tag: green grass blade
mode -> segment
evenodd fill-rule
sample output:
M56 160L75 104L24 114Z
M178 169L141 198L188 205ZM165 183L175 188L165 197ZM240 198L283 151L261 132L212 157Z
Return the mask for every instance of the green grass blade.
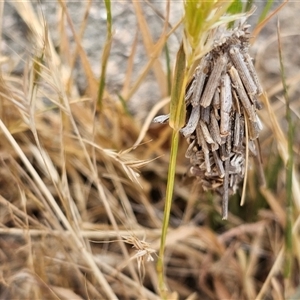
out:
M122 105L123 109L126 115L127 114L128 116L132 116L132 115L129 110L127 104L126 100L122 97L122 95L118 93L117 95Z
M248 0L246 4L245 11L250 11L251 7L252 8L254 1L252 0Z
M286 165L286 214L287 218L286 220L285 243L286 254L285 257L285 265L284 274L285 278L290 278L292 270L292 241L293 207L292 185L293 183L293 146L294 132L294 128L291 116L290 101L288 91L288 87L286 81L285 70L283 61L282 48L280 36L280 32L279 23L277 25L278 43L278 47L280 66L281 81L282 81L284 96L286 104L286 118L288 125L288 159Z
M98 102L98 107L101 108L102 104L102 100L105 88L105 83L106 71L107 63L110 53L112 38L112 19L111 8L111 4L110 0L105 0L105 4L107 16L107 32L106 41L104 45L102 56L101 72L99 84L98 95L97 104Z
M237 14L242 12L243 10L243 4L241 0L234 0L232 4L229 7L227 11L227 13L232 14Z
M259 19L258 23L262 22L266 17L271 8L274 1L275 0L267 0L267 3L266 3L262 12L259 18Z
M241 0L234 0L227 10L228 15L229 14L233 14L231 15L237 14L243 12L243 4ZM230 28L234 26L234 21L233 21L228 24L228 25Z
M176 63L173 82L172 87L170 107L170 119L169 124L174 130L178 131L184 126L185 122L185 113L184 88L186 81L186 58L183 45L182 43L177 54Z
M167 41L164 48L165 52L166 60L167 76L168 91L168 95L172 94L171 93L171 79L172 81L171 74L171 65L169 49L167 43Z

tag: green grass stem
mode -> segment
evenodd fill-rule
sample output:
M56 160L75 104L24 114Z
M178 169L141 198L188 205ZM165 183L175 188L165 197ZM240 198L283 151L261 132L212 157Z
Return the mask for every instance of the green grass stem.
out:
M163 222L160 245L158 262L157 263L157 268L159 283L159 288L162 299L167 299L167 287L164 278L164 255L166 240L171 208L173 192L174 188L174 183L176 167L176 162L178 149L179 135L179 131L174 130L172 136L171 152L169 168L168 173L168 180L167 184L165 204Z
M102 100L105 88L105 84L106 72L107 63L110 53L111 46L112 40L112 19L111 8L111 4L110 0L105 0L105 4L107 17L107 32L106 41L104 45L102 56L101 73L99 83L98 96L97 103L98 101L98 106L101 110L102 103Z
M267 0L267 3L266 3L262 12L259 18L259 19L258 23L262 22L266 17L270 10L274 1L275 0Z
M185 122L185 103L184 98L186 79L186 58L183 46L181 43L176 59L176 63L172 87L170 107L170 125L173 129L171 148L171 153L169 166L167 183L165 204L161 238L159 254L159 258L157 264L157 268L159 283L159 287L160 293L163 299L166 299L167 295L167 288L164 279L164 257L165 245L170 214L174 186L177 154L178 150L179 131L183 126Z
M288 87L286 81L285 71L282 52L282 47L281 43L280 34L279 21L277 25L278 43L278 47L280 67L280 71L281 79L283 87L283 91L286 104L286 120L288 124L288 138L287 136L288 144L288 158L286 164L286 220L285 243L285 249L286 249L284 274L285 278L290 278L292 270L292 235L293 213L293 198L292 194L293 174L293 148L294 132L294 128L291 116L290 101L288 91Z

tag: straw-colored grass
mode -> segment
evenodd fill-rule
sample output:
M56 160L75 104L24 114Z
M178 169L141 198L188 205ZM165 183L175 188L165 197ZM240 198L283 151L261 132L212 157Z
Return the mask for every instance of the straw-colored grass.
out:
M160 299L159 274L156 268L161 240L161 232L167 183L172 131L168 125L151 124L151 119L162 110L167 111L169 100L168 73L164 59L168 39L182 30L180 17L174 24L169 20L172 1L166 3L166 13L161 21L162 29L158 40L153 39L143 4L161 18L162 14L153 3L135 1L131 4L137 21L138 30L131 29L132 35L136 34L129 55L124 57L127 68L122 87L117 93L109 92L106 75L114 30L108 33L102 54L99 58L100 82L95 75L82 39L91 13L92 1L87 1L81 8L82 19L78 31L74 26L67 1L59 0L56 5L61 17L59 25L62 42L59 49L55 47L40 7L29 1L10 2L29 29L27 53L17 53L24 66L21 74L12 73L16 55L1 58L0 111L0 299ZM289 94L289 88L283 87L282 81L291 85L299 83L299 77L279 77L276 84L262 96L264 107L260 114L264 127L260 140L266 186L259 188L257 170L251 160L248 175L245 206L239 207L240 194L230 198L228 221L221 221L220 197L202 191L200 186L190 178L184 177L189 165L184 156L187 145L184 139L179 138L169 229L165 240L164 275L168 299L295 299L299 283L300 242L299 235L300 211L299 162L299 140L287 132L286 117L277 107L285 108L285 101L273 95ZM130 113L129 104L151 71L160 96L142 124ZM299 123L299 104L298 99L286 103L290 118L289 125L293 127ZM80 93L75 79L76 63L81 64L87 88L84 93ZM145 59L137 69L134 64L138 44L145 49ZM107 14L115 2L105 1ZM198 50L193 59L198 59L203 49ZM117 21L112 14L112 30ZM0 3L0 14L6 4ZM111 30L109 19L105 29ZM286 261L290 268L284 273ZM179 42L171 47L179 48ZM284 44L281 49L284 55Z

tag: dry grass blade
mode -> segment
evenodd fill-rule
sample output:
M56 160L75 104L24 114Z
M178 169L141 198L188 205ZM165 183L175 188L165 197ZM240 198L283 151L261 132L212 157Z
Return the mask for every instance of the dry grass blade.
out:
M73 76L72 76L74 71L76 60L80 50L80 47L81 43L77 43L76 46L76 47L70 58L70 73L68 81L66 85L66 88L67 94L70 94L70 92L72 84ZM84 12L83 17L80 28L78 38L81 41L85 30L87 25L87 21L90 11L92 3L92 0L89 0L87 3L86 8ZM68 53L65 54L68 55Z
M39 186L42 192L48 200L53 209L61 220L66 228L70 231L75 242L77 247L82 250L83 257L85 257L88 264L94 272L102 286L103 286L108 297L115 297L115 295L111 288L108 284L103 275L97 267L90 253L85 248L75 232L63 213L57 204L55 200L47 188L44 183L38 175L36 171L30 163L25 155L11 135L1 120L0 121L0 127L6 136L6 137L10 142L20 157L24 164L35 180Z
M136 31L134 40L132 45L131 50L128 61L127 69L124 82L123 85L121 95L124 97L122 98L128 99L129 97L127 96L129 92L131 80L132 80L133 67L134 63L134 58L136 53L136 49L138 44L138 31Z
M181 25L182 21L181 19L168 33L163 33L159 40L157 42L153 47L153 51L151 54L150 58L145 65L141 70L138 77L134 83L132 84L131 88L128 93L124 96L125 100L130 99L137 90L143 81L146 77L148 73L153 66L162 50L165 45L167 38L174 33L175 30Z
M149 113L140 131L140 133L138 137L133 146L133 148L137 147L142 141L144 138L149 127L158 111L162 108L167 104L168 104L170 100L171 99L167 98L158 103L154 106L153 107Z
M150 230L139 229L130 231L124 230L120 230L117 232L113 230L81 230L82 237L86 238L93 241L100 240L110 239L114 239L118 238L119 234L122 236L128 236L129 233L133 235L129 237L131 238L135 237L140 238L146 235L150 238L158 238L160 233L159 229ZM25 232L23 229L15 228L0 228L0 234L3 235L21 236L27 234L31 236L32 238L49 234L58 236L64 234L67 238L72 234L68 231L52 230L50 231L45 228L43 229L29 229ZM26 216L33 225L37 225L41 226L42 225L35 220L30 218L30 216ZM24 217L24 212L20 212L18 208L12 207L12 210L16 211L16 213ZM11 205L7 200L0 198L1 203L7 205Z
M75 29L72 21L67 8L66 4L64 0L59 0L59 2L62 8L64 13L66 14L67 20L74 37L82 63L83 67L85 71L89 86L91 95L93 99L96 99L97 91L97 83L95 79L94 75L92 71L86 54L82 46L82 44L80 38Z
M252 42L256 41L255 40L255 36L256 38L260 32L266 25L270 20L272 18L289 2L289 0L285 0L273 11L263 20L257 25L253 33L253 37Z
M133 5L136 11L136 15L138 20L140 30L141 30L143 40L144 44L148 57L152 57L160 55L158 54L160 53L156 50L154 55L154 44L146 21L142 11L140 3L137 1L133 1ZM166 77L163 70L161 63L156 59L153 64L153 70L160 88L162 97L163 97L167 96L167 92L166 88L167 86L166 81ZM163 32L160 39L165 39L165 32Z

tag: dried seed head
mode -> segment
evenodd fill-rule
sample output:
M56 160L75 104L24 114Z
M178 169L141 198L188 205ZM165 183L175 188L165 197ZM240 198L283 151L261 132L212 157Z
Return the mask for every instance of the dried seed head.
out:
M136 236L130 236L126 237L123 237L125 243L130 244L133 246L131 247L136 249L136 253L135 254L131 259L137 259L138 265L138 269L141 270L141 268L144 262L144 261L146 257L146 261L153 261L154 259L152 255L156 253L156 250L151 248L150 246L151 245L146 242L137 238Z

